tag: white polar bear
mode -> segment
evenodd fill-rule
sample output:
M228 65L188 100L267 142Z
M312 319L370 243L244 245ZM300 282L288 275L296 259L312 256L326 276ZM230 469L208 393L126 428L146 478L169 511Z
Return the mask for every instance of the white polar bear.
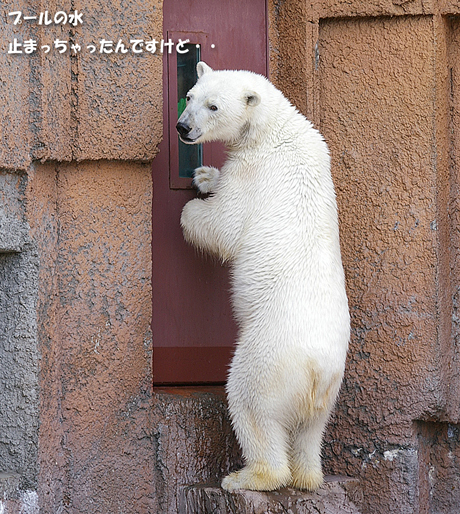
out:
M209 166L196 169L195 183L202 192L213 193L208 198L191 200L184 207L181 220L185 240L231 264L233 306L239 329L239 336L228 379L227 392L231 420L245 459L246 467L225 477L221 486L228 491L237 489L270 490L287 485L312 491L322 484L321 449L322 434L339 390L344 370L349 337L349 315L340 250L337 211L327 146L320 134L265 77L246 71L214 71L202 61L197 65L198 81L187 95L187 106L176 126L183 142L191 144L215 140L222 140L228 148L228 158L220 171Z

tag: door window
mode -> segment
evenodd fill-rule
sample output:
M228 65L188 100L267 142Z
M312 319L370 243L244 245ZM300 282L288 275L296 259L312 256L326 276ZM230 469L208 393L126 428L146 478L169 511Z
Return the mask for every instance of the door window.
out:
M206 33L198 32L168 31L168 37L173 41L189 41L182 48L181 52L174 52L168 55L168 78L169 100L169 119L170 181L170 188L175 189L192 189L193 169L203 165L204 160L203 151L203 145L187 145L179 140L175 127L178 118L185 108L187 92L193 87L197 80L196 65L202 58L202 47L205 47L208 38Z
M194 85L197 79L196 64L200 61L201 47L199 44L189 43L185 45L186 53L177 54L177 94L178 100L177 117L179 118L186 107L186 97L187 93ZM179 160L178 165L178 174L180 178L184 178L191 179L195 168L202 166L202 145L187 145L179 140L178 153Z

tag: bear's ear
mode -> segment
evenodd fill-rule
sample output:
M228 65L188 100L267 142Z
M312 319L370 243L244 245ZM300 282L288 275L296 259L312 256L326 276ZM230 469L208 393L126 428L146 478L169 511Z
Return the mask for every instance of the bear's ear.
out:
M254 91L247 91L244 96L246 101L247 105L255 107L256 106L260 103L261 99L260 95Z
M201 62L198 62L196 67L198 78L199 78L204 74L213 71L212 68L207 65L204 61L199 61Z

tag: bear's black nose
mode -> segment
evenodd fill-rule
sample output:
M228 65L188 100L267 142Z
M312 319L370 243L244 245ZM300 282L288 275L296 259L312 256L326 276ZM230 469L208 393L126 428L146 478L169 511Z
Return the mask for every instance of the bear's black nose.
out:
M187 125L181 122L180 122L176 124L176 129L181 137L186 137L191 130L191 128Z

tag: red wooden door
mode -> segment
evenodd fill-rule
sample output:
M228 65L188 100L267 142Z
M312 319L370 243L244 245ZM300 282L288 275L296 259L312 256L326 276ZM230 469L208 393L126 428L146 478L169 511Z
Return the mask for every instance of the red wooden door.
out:
M216 143L205 144L202 149L190 147L180 150L175 126L181 101L182 66L186 67L196 46L197 57L216 69L246 69L267 75L267 25L266 0L179 0L165 0L163 5L164 27L164 39L176 42L188 40L190 52L186 57L175 49L170 53L164 52L164 136L159 153L153 164L153 316L152 325L154 349L154 384L216 383L225 381L227 370L236 336L236 329L231 312L228 270L208 256L204 256L184 242L179 220L182 208L187 201L196 196L186 172L187 159L194 165L194 159L201 159L204 165L221 166L224 158L223 147ZM201 154L189 157L190 150Z

